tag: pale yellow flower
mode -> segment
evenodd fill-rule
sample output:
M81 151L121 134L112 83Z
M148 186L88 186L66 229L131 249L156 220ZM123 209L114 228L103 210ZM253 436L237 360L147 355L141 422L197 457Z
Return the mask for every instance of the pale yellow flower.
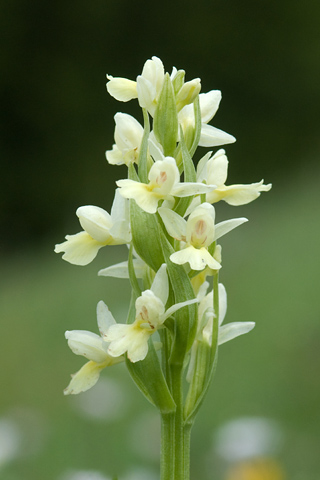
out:
M174 197L184 197L201 193L205 193L210 191L216 186L212 185L205 185L202 183L180 182L180 174L174 158L165 156L164 160L159 160L154 163L151 168L148 175L149 183L147 184L129 179L120 180L116 182L120 190L120 194L124 197L130 199L134 199L140 208L149 213L154 213L157 211L159 200L168 200L172 205Z
M100 248L109 245L117 245L129 243L131 239L129 220L128 202L116 191L114 200L110 214L100 207L94 206L85 206L78 208L76 213L79 218L79 222L84 230L76 234L66 236L66 241L55 246L55 253L65 252L62 258L70 263L78 265L86 265L92 261L96 256Z
M97 306L97 319L100 332L100 336L88 331L76 330L70 331L66 331L65 336L68 342L70 349L77 355L81 355L89 359L89 360L79 371L72 375L72 379L67 387L64 391L64 395L73 394L77 394L86 391L95 385L99 378L101 370L107 367L124 361L123 357L113 358L106 352L107 346L103 336L111 325L115 324L115 320L105 304L101 300Z
M213 270L217 270L221 268L220 263L208 252L208 247L219 238L248 220L245 218L240 218L228 220L215 225L215 210L213 206L207 203L203 203L194 210L186 220L170 209L161 206L158 210L168 232L172 237L182 242L181 250L170 255L171 262L182 265L188 262L192 270L202 270L207 266Z

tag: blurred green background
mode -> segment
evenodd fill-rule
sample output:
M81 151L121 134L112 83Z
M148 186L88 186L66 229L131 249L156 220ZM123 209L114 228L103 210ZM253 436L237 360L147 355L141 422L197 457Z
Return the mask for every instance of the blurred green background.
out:
M157 54L170 72L173 65L186 70L188 80L200 76L203 90L221 89L224 98L212 124L236 136L238 142L226 148L230 162L228 183L273 182L273 190L253 203L236 209L218 204L218 220L247 215L250 222L223 240L223 268L220 280L226 285L229 303L227 321L257 321L256 329L249 335L221 347L216 378L193 431L192 478L207 480L318 480L320 472L319 297L319 246L320 58L320 4L314 0L301 1L203 0L188 3L180 1L155 4L139 1L45 2L15 0L0 3L1 67L1 158L2 176L0 221L1 225L1 281L0 300L1 322L0 480L107 480L117 473L121 480L153 480L158 478L158 421L156 413L137 391L121 365L104 372L97 387L76 398L63 397L62 390L84 361L70 352L63 337L65 329L96 329L95 304L103 298L117 319L125 318L129 290L126 281L97 278L97 270L125 258L126 248L103 249L93 263L85 268L68 265L52 252L54 244L62 241L65 234L79 231L75 210L79 205L92 204L109 209L113 197L114 181L126 175L124 169L108 166L103 153L113 145L114 114L119 110L142 117L135 103L120 104L105 93L105 73L135 79L147 58ZM244 446L246 437L257 447L241 454L222 439L227 423L241 418L246 426L235 444ZM236 465L253 462L244 478ZM256 464L260 458L270 466L266 476ZM258 433L250 427L252 419L262 419Z

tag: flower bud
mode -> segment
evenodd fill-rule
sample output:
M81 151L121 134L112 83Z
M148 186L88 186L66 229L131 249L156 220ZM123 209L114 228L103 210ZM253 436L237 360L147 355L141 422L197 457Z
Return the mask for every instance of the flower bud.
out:
M200 78L197 78L185 83L184 84L180 89L176 97L176 101L177 111L179 112L183 107L192 103L200 92L201 88Z
M175 95L176 94L177 96L177 94L183 85L184 83L185 71L183 70L178 70L172 79L172 83Z

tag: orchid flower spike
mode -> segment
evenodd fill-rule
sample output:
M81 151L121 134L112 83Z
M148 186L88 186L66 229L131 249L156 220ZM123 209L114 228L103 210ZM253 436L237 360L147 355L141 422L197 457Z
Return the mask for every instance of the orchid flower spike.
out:
M131 239L129 223L129 204L119 193L117 189L110 214L100 207L94 206L87 206L79 207L76 213L79 218L83 231L73 235L67 235L65 242L55 245L55 253L65 252L62 258L70 263L78 265L86 265L92 261L96 256L100 248L109 245L117 245L129 243Z
M109 355L106 351L105 342L103 336L111 325L115 324L115 320L110 312L104 302L100 301L97 306L97 321L100 332L100 336L88 331L76 330L70 331L66 331L65 336L68 342L70 349L77 355L81 355L89 359L89 360L79 371L72 375L72 379L67 387L64 391L64 395L73 394L77 394L86 391L95 385L99 378L101 370L107 367L124 361L124 356L115 358Z

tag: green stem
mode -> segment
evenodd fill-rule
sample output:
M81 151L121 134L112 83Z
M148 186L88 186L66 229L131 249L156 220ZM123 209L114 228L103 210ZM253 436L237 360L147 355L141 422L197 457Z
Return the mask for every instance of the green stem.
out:
M184 424L184 417L183 413L184 409L182 382L182 367L179 365L171 365L171 392L177 407L175 412L171 414L162 415L161 450L161 480L189 480L190 476L190 438L191 424Z
M184 446L183 423L183 403L182 380L182 368L176 365L172 365L171 369L172 373L172 395L177 407L175 414L174 432L175 442L174 448L175 454L175 458L174 469L175 473L174 480L185 480L184 471Z
M172 474L174 467L174 441L175 443L174 434L174 414L163 414L161 418L161 457L160 462L161 480L169 480L172 478Z

